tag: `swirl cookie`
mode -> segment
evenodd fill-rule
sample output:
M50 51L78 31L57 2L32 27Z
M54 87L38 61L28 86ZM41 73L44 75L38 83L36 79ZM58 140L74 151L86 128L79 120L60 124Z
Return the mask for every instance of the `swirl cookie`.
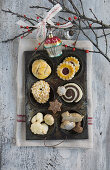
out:
M73 83L69 83L65 85L60 87L58 91L57 89L57 93L60 95L65 102L69 103L76 102L76 103L80 101L83 95L83 93L81 89L77 84ZM62 97L61 95L61 91L60 93L61 88L64 88L65 86L65 93L66 94L62 93Z
M35 60L32 65L32 72L35 77L39 79L44 79L48 77L51 73L51 68L47 63L47 62L41 59L37 60Z

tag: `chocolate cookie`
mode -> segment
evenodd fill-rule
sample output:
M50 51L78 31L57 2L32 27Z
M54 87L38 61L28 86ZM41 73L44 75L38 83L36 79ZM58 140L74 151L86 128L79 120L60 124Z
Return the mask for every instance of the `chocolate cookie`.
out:
M81 89L77 84L73 83L69 83L65 85L60 87L60 91L61 89L61 87L65 87L65 94L62 95L62 97L59 91L58 94L60 94L60 95L65 102L69 103L76 102L76 103L80 101L83 95L83 93Z

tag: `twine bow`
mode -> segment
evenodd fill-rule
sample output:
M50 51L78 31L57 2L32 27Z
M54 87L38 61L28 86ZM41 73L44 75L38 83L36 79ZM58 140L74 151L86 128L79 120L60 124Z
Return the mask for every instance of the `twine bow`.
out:
M28 26L30 27L37 28L36 34L36 38L38 42L41 42L45 40L47 31L46 24L47 23L51 25L52 26L54 26L58 28L68 28L73 26L74 25L70 22L67 23L62 25L56 26L51 20L58 12L62 10L62 6L61 8L60 4L56 4L47 14L45 18L40 22L38 24L34 26L32 26L28 24L28 25L24 22L21 20L20 19L17 23L18 25L22 25L24 27Z

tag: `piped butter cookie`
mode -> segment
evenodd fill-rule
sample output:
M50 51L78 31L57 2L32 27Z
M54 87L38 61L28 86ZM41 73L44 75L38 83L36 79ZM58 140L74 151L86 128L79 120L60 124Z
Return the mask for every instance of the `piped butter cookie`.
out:
M38 103L46 103L49 99L50 87L48 83L42 80L39 80L41 81L37 81L36 84L35 82L31 89L32 91L33 96Z

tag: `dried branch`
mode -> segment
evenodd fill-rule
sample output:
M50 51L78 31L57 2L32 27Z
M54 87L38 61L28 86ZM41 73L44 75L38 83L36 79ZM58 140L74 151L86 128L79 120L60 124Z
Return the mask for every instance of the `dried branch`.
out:
M80 34L80 30L79 29L75 42L74 43L74 47L75 47L78 40ZM80 19L79 21L79 26L80 24Z
M44 42L45 42L46 38L40 43L41 44L37 47L37 51L41 46ZM36 50L32 55L33 57L36 53ZM48 31L47 29L46 37L47 37Z
M83 30L80 26L80 28L85 37L88 38L89 41L97 48L101 55L102 54L110 63L110 58L107 58L109 57L105 54L104 53L97 45L97 44L94 43L90 38Z
M84 12L83 5L81 0L79 0L80 2L83 14L83 17L85 15Z
M99 35L101 36L97 36L97 38L101 38L105 36L103 35ZM106 35L106 36L110 35L110 33L108 33L104 35ZM103 28L102 27L102 29L103 29Z
M79 0L81 6L82 12L80 12L80 11L76 5L75 5L73 0L67 0L71 5L73 9L74 10L70 10L63 2L55 0L48 0L52 5L56 5L58 3L61 5L63 10L60 12L65 12L70 14L73 18L75 16L78 18L71 20L71 21L73 25L71 28L71 30L78 30L78 33L75 42L75 46L80 34L81 31L85 37L92 43L97 50L98 51L89 51L91 52L98 53L102 54L110 63L110 60L108 56L107 55L107 51L108 45L107 40L107 36L110 35L110 33L105 33L106 29L110 29L110 25L106 24L98 19L92 10L93 9L89 9L91 12L94 18L90 18L85 15L82 0ZM3 12L10 13L13 15L15 15L18 17L22 18L27 21L33 25L35 25L34 22L38 22L36 19L30 18L14 12L9 9L7 10L2 10ZM22 33L10 39L3 41L4 42L12 41L13 40L23 35L23 37L25 37L32 31L38 28L35 28L29 27L30 31L29 30ZM98 39L100 38L103 37L105 38L106 52L104 53L100 48L98 44ZM30 8L32 8L43 9L47 11L51 9L47 7L40 6L36 5L38 6L30 6ZM95 38L95 40L93 41L88 34L89 33L85 33L87 32L85 31L89 29L94 34ZM48 30L49 29L54 28L54 30L58 29L62 29L66 30L63 28L59 28L56 26L51 26L48 22L46 26ZM103 31L102 35L99 36L96 32L95 30L99 30L98 29L104 30ZM66 19L63 17L59 16L59 18L64 20L64 21L68 22L68 19ZM42 20L44 18L38 14L35 15L39 16ZM92 25L95 24L95 26ZM24 28L26 29L25 26Z
M96 20L98 21L98 19L90 7L89 11L90 10Z
M80 17L80 19L82 19L90 21L90 22L98 24L104 27L104 29L109 28L110 28L110 25L108 25L104 23L103 22L98 20L98 22L96 19L90 18L84 15L77 14L77 13L72 11L67 8L68 7L62 6L62 5L61 3L56 0L54 0L54 2L51 0L47 0L50 2L55 5L58 3L61 5L64 11L65 9L66 12L70 12L69 13L74 15ZM67 0L70 1L72 0ZM56 2L56 3L55 4L55 2ZM79 10L78 9L78 11L79 11Z
M36 5L38 6L30 6L30 8L34 8L41 9L49 10L51 9L46 7L40 6Z
M107 40L107 36L106 36L104 28L103 27L103 32L105 39L106 46L105 44L106 48L106 54L107 56L108 45Z
M96 41L98 47L98 38L97 38L97 35L92 27L90 27L91 31L94 33ZM81 15L81 14L77 8L74 8L76 10L78 11L79 15ZM81 5L82 9L83 9L82 1L80 0ZM87 28L87 25L85 23L84 20L81 21L86 25ZM87 23L89 27L90 24L89 24L89 21L87 20ZM73 7L75 6L74 3L72 3ZM83 13L84 13L84 10L83 10ZM80 20L80 18L79 19ZM70 1L70 0L69 0ZM72 1L72 0L71 1Z
M21 33L17 35L12 38L5 40L2 41L2 43L7 43L7 42L15 40L17 38L22 36L25 37L31 33L32 31L36 29L37 28L33 28L29 30Z
M73 9L77 12L78 12L79 15L81 15L80 10L79 12L78 7L77 9L72 0L68 0L71 4L73 7ZM97 45L98 47L98 40L97 35L93 29L94 28L90 27L91 31L94 33ZM80 0L80 2L83 9L82 2L81 0ZM84 23L87 27L87 25L86 25L84 20L81 21ZM87 23L89 26L89 21L87 19ZM80 21L80 17L78 20ZM79 25L80 27L80 23L79 21Z
M77 26L82 32L85 37L95 46L100 53L101 54L110 62L110 60L106 54L101 50L97 44L96 42L96 45L93 41L92 39L91 41L91 39L84 31L81 26L77 24L78 23L74 21L74 22ZM73 1L72 0L68 0L70 3L71 1L71 4L76 12L79 14L79 18L80 18L80 14L79 10L75 7ZM105 27L105 23L104 25L102 21L99 21L95 20L96 23L98 23L104 27ZM62 8L66 10L65 7L62 6ZM86 16L83 17L88 18ZM54 1L58 2L56 0ZM48 0L50 1L52 0ZM68 9L67 8L67 10L68 10ZM91 22L91 19L90 20ZM92 20L93 20L93 19L92 18ZM88 20L87 19L87 21L88 21Z
M97 35L92 26L90 26L90 30L94 33L97 46L98 46L98 40ZM88 25L90 25L88 21L87 20Z
M22 15L18 13L16 13L10 10L11 9L6 10L2 9L3 12L13 14L11 15L16 15L17 17L22 18L29 22L30 23L34 26L35 24L31 21L33 21L37 22L38 21L32 18L30 18L26 16Z

